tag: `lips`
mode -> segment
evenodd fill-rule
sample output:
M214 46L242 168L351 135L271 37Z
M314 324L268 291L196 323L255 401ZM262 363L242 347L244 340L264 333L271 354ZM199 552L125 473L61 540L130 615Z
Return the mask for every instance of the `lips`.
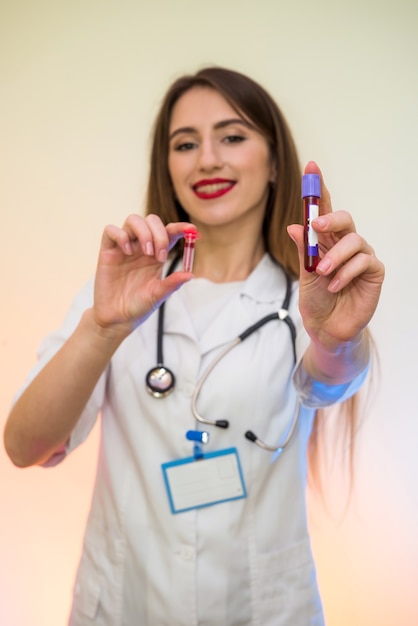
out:
M208 199L217 198L229 192L235 185L235 181L226 179L218 179L207 179L199 181L194 185L193 184L193 189L196 195L201 199Z

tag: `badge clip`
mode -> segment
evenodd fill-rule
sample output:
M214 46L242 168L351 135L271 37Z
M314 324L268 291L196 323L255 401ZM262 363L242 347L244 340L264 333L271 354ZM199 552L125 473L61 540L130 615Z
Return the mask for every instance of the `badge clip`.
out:
M197 461L205 457L203 451L201 444L207 444L209 441L209 433L206 431L190 430L186 432L186 439L190 440L195 442L194 449L194 457Z

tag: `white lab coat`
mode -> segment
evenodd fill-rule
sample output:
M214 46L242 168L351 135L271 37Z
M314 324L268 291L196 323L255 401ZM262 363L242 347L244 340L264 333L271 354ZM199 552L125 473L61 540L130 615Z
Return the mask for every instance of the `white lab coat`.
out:
M98 384L67 445L67 454L85 439L101 411L102 427L98 471L82 556L75 586L70 626L322 626L323 619L307 527L305 503L306 451L314 410L304 407L295 435L283 454L277 459L243 437L248 428L268 443L278 442L289 423L297 399L292 381L293 355L289 329L285 323L273 320L229 353L214 369L201 391L197 409L205 418L230 420L228 431L211 427L207 452L235 446L238 450L249 497L173 515L170 510L160 464L193 455L193 444L185 438L186 431L196 426L189 405L196 383L204 370L226 344L257 320L281 307L285 293L284 273L266 255L241 288L209 325L199 341L196 336L180 289L167 302L164 333L164 361L176 374L176 390L166 398L156 400L145 391L145 377L156 361L157 313L153 315L123 342ZM39 364L30 376L30 380L74 329L83 311L92 304L92 284L88 285L75 301L61 330L48 337L42 347ZM297 286L296 282L289 312L298 329L298 355L302 354L307 344L297 307ZM51 458L50 465L60 461L65 454Z

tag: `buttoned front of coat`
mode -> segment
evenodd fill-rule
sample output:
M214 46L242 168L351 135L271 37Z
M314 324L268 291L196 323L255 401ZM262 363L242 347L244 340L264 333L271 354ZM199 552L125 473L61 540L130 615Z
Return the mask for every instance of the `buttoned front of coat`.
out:
M184 437L187 430L197 427L191 411L191 399L198 379L227 343L264 316L281 308L287 287L282 270L266 255L235 295L230 298L199 339L195 336L193 324L180 289L167 301L164 332L164 363L176 373L176 389L166 398L156 399L145 391L145 375L156 364L157 314L153 315L123 342L100 380L68 443L66 454L86 438L100 412L102 424L97 477L74 594L70 626L321 626L323 621L307 527L305 500L306 474L306 450L315 409L303 407L294 437L282 455L277 458L243 437L246 430L251 430L271 444L280 441L293 415L297 395L292 379L294 364L291 338L287 325L281 321L270 322L226 355L210 374L201 391L198 402L199 413L209 419L227 419L231 423L227 431L210 426L210 440L204 451L214 451L236 446L249 497L176 514L171 513L160 464L192 456L193 444ZM62 329L45 340L36 373L67 338L92 300L92 284L77 297ZM297 283L294 287L289 313L297 327L297 352L300 357L308 343L297 308ZM58 454L50 464L63 460Z

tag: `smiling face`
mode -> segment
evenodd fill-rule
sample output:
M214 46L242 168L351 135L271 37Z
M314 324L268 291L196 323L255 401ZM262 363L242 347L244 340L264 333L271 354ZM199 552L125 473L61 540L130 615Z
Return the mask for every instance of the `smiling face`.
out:
M202 230L210 227L232 225L236 227L244 224L252 228L257 236L261 236L262 223L268 195L268 183L274 180L275 171L266 139L252 124L241 115L214 89L206 87L194 87L181 96L174 106L171 117L168 166L176 197L193 222Z

